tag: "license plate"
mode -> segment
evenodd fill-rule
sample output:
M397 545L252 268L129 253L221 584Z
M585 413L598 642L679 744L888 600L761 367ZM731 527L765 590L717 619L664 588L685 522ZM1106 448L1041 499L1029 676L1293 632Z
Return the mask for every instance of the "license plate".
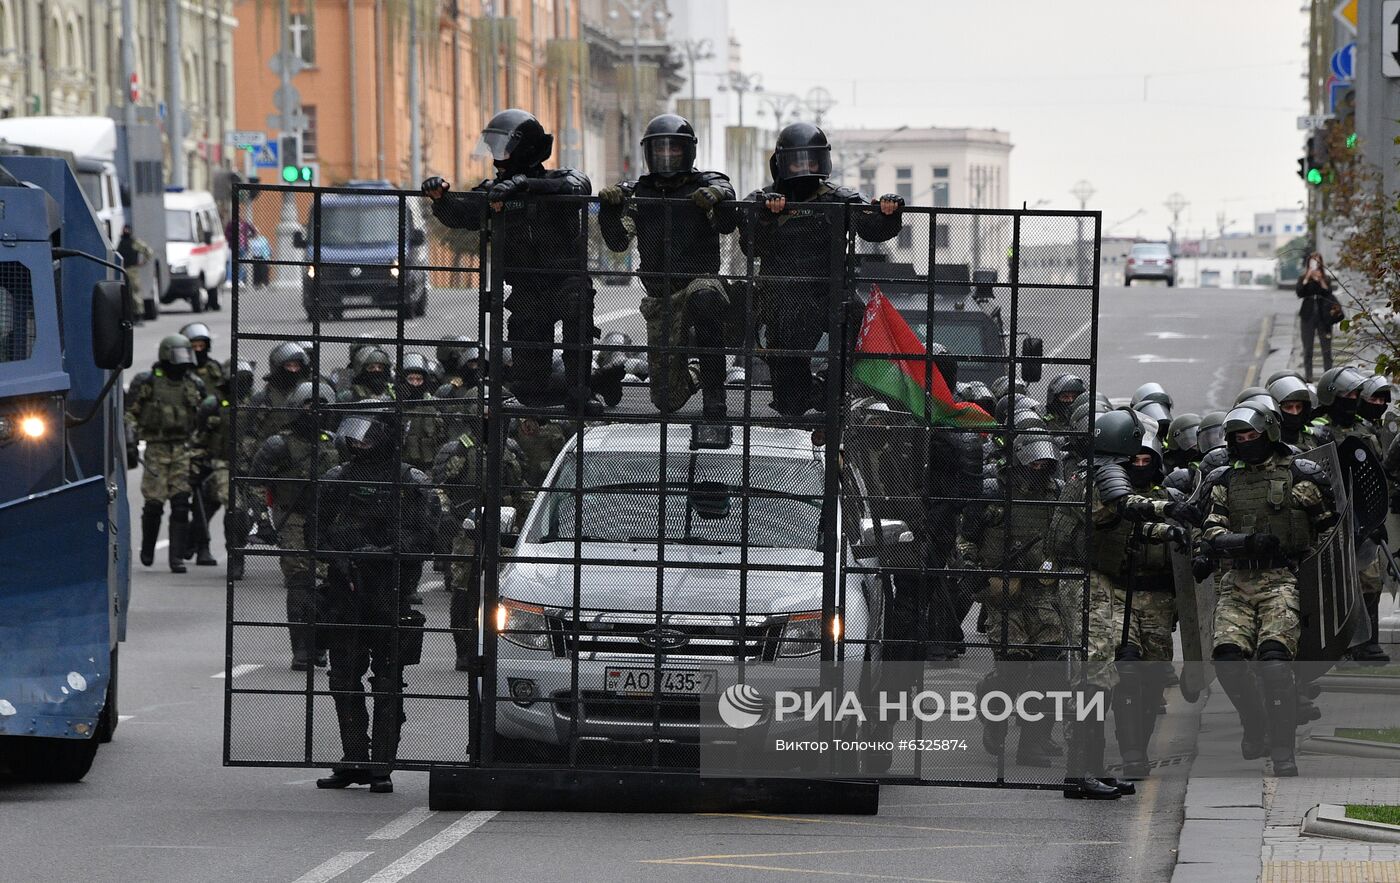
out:
M343 303L348 304L370 304L374 301L372 295L364 294L350 294L343 297Z
M657 692L658 677L660 693L670 695L703 695L714 694L717 677L716 670L662 670L658 672L652 669L632 668L607 668L606 673L606 690L617 695L648 695Z

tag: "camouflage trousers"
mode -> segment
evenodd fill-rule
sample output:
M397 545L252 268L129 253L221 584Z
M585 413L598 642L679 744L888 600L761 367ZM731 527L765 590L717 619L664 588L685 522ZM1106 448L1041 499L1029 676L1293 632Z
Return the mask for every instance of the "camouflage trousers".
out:
M190 475L194 454L185 442L159 442L147 441L144 452L144 467L141 485L142 494L146 500L164 502L175 496L191 494Z
M230 490L229 465L227 461L219 460L212 460L209 465L209 472L202 485L201 489L204 494L205 504L209 507L228 505Z
M993 603L986 603L986 636L993 649L997 659L1029 659L1041 651L1001 647L1003 623L1006 629L1005 640L1008 645L1023 644L1058 645L1064 643L1061 616L1056 604L1057 590L1052 586L1045 586L1029 578L1015 596L1015 601L1006 607ZM995 590L987 597L996 597Z
M303 556L284 556L279 558L279 564L286 583L289 588L311 585L324 580L327 574L327 564L317 563L308 555ZM305 516L299 513L291 513L280 524L277 531L278 547L284 550L305 550L309 548L306 537L307 522Z
M1386 570L1383 560L1383 553L1378 552L1374 560L1359 571L1359 583L1362 594L1379 594L1383 591L1386 574Z
M1217 648L1224 645L1235 645L1247 656L1253 656L1260 645L1267 641L1275 641L1284 646L1291 655L1296 656L1301 629L1300 604L1295 575L1285 567L1265 570L1229 570L1219 579L1213 633L1213 645Z
M467 591L479 573L479 562L476 557L477 545L474 532L459 529L453 539L450 553L455 556L464 556L463 560L452 560L449 565L450 585L453 591Z
M140 320L144 315L144 299L139 270L135 271L130 270L126 271L128 295L131 306L131 315L133 319Z
M696 323L689 306L691 296L700 291L715 291L728 303L727 293L720 282L713 279L700 278L692 281L683 289L666 297L644 296L638 308L646 321L648 352L650 365L649 388L651 401L661 412L668 413L684 405L692 396L699 379L691 374L692 355L673 354L673 349L691 346L689 331ZM712 341L697 341L696 346L723 346L721 339ZM722 329L725 316L713 317L713 325Z
M1122 602L1118 588L1111 578L1097 571L1090 571L1089 578L1088 632L1085 643L1085 662L1075 677L1109 691L1118 683L1114 664L1117 648L1121 638L1121 620ZM1074 630L1068 643L1076 643L1080 627L1080 618L1078 593L1082 584L1073 581L1062 581L1061 594L1063 607L1064 586L1066 582L1074 589Z

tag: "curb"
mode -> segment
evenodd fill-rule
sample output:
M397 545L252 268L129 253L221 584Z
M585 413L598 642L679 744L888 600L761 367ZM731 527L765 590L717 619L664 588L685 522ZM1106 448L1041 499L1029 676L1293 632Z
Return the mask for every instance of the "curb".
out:
M1400 826L1345 817L1345 806L1333 804L1320 804L1307 811L1301 823L1300 832L1305 835L1379 843L1400 844Z
M1360 675L1325 675L1316 681L1324 692L1371 694L1400 694L1400 678Z
M1257 379L1260 384L1275 372L1300 367L1301 361L1300 345L1301 341L1298 329L1298 313L1296 307L1290 304L1290 309L1276 311L1273 317L1271 332L1268 341L1268 352L1264 359Z
M1335 728L1304 738L1299 749L1310 754L1315 754L1389 760L1400 760L1400 744L1385 743L1335 736Z

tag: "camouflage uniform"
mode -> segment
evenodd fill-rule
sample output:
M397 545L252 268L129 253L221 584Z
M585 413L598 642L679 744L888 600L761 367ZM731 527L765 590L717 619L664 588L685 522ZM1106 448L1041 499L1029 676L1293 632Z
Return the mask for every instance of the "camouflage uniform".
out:
M206 390L211 392L224 386L224 369L222 364L211 357L206 357L202 364L197 362L194 371L204 384Z
M639 310L646 322L648 346L648 360L651 366L648 382L651 401L662 413L672 412L686 403L700 383L698 361L692 366L693 357L675 353L675 349L690 346L689 333L694 322L689 305L692 296L701 295L713 306L722 304L727 316L730 299L724 287L717 279L697 278L667 297L646 295L640 300Z
M306 535L308 514L314 505L316 492L312 481L340 462L332 434L322 431L303 432L294 424L264 442L253 459L250 478L270 490L273 517L276 521L278 546L282 550L306 552L309 548ZM288 623L304 623L314 621L316 584L326 578L326 564L315 562L308 554L283 556L278 559L287 592ZM305 663L314 653L309 631L292 624L291 634L294 663Z
M204 386L192 371L177 381L157 364L151 371L138 374L133 380L126 396L125 422L139 438L146 440L145 467L141 487L146 500L160 503L190 493L191 441L194 433L196 412L205 395Z
M542 422L532 418L524 418L517 421L513 439L519 446L523 484L536 488L542 487L555 459L564 446L568 437L563 424L556 422Z
M440 416L437 400L430 395L425 395L420 399L404 402L404 415L407 424L402 449L402 461L426 473L432 470L435 456L447 437L446 421Z
M139 322L144 315L144 300L141 274L138 268L151 260L153 252L145 242L134 236L122 236L119 241L117 251L122 256L126 272L129 299L131 304L131 316Z

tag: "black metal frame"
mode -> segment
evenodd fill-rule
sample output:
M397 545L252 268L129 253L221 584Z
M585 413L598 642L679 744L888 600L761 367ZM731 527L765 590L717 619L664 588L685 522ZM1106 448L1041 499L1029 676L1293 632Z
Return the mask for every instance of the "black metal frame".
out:
M273 193L309 203L307 217L313 225L319 224L322 195L346 193L392 199L397 203L398 302L392 332L369 342L392 348L396 365L402 363L406 347L431 348L439 343L438 337L463 332L462 326L435 327L432 335L411 329L408 314L412 270L432 275L451 274L475 278L476 304L473 333L489 347L489 372L476 391L490 416L485 444L475 449L480 458L478 474L484 475L477 550L482 584L480 608L482 625L480 666L477 671L460 677L456 693L404 690L386 697L403 703L448 702L450 708L466 707L468 734L466 745L450 744L457 756L400 757L394 765L400 768L563 769L581 773L591 770L629 770L640 773L676 773L678 769L663 762L663 745L671 742L662 731L667 707L694 704L662 694L659 677L654 677L652 696L617 698L649 707L652 733L644 763L602 764L580 754L579 709L587 704L579 674L580 653L568 653L568 696L564 703L569 721L567 757L537 764L500 756L496 727L496 706L513 698L497 695L496 685L499 663L499 636L491 625L500 597L503 565L551 564L568 565L572 575L572 609L566 621L571 634L558 636L565 646L581 646L584 614L610 612L584 605L584 567L650 567L656 574L655 606L651 611L629 611L652 614L652 627L660 631L676 611L665 610L666 570L734 570L736 561L672 563L667 554L666 507L684 491L668 488L669 428L676 426L693 426L704 422L692 405L667 415L659 415L643 397L641 409L628 405L603 415L606 422L620 424L660 424L659 486L645 492L657 496L658 522L654 558L643 561L584 557L583 512L585 491L597 495L598 489L585 489L585 429L595 419L577 409L524 404L506 396L504 350L538 349L569 350L569 343L535 344L506 340L506 275L523 269L540 276L626 276L635 287L645 278L661 278L670 289L673 275L671 255L665 256L663 273L647 273L634 269L623 272L602 267L589 250L589 236L582 236L575 270L505 267L493 257L493 225L488 221L481 233L476 267L464 268L430 262L425 267L413 264L403 235L413 219L408 200L420 200L422 195L412 191L241 185L235 185L234 225L246 209L244 197ZM814 209L824 214L829 232L826 241L828 266L841 269L819 278L781 275L781 267L765 268L755 256L753 223L741 225L739 232L725 239L724 247L731 261L728 273L723 266L716 277L743 295L743 340L726 343L720 350L688 345L671 348L672 354L692 358L718 353L746 368L743 386L730 391L741 396L742 412L720 421L735 430L733 443L741 452L742 486L730 487L730 498L737 500L742 536L750 538L737 548L737 603L734 663L742 681L748 661L744 651L750 639L750 575L764 572L821 573L821 637L817 655L825 685L833 684L834 673L844 660L857 661L880 650L882 641L835 634L834 624L849 608L845 575L868 576L885 585L896 575L907 574L922 582L987 577L992 571L968 567L930 568L922 554L918 567L860 566L847 561L849 523L858 524L868 501L843 472L843 460L830 454L841 451L848 440L848 406L856 382L849 372L856 358L852 349L855 333L851 293L860 285L912 282L908 275L882 275L867 264L859 265L854 213L878 210L862 204L824 204ZM958 363L1000 364L1013 379L1025 365L1082 367L1092 400L1096 390L1094 374L1097 357L1100 216L1094 212L905 208L904 224L923 217L927 224L927 269L912 279L924 287L924 314L930 327L948 290L962 287L964 307L982 308L973 294L974 286L1005 305L1009 321L1003 354L952 353ZM249 585L232 582L228 585L224 739L224 762L229 765L268 766L320 766L337 759L317 750L316 698L331 696L314 668L301 677L299 687L241 687L233 676L234 666L249 655L240 638L248 629L285 630L289 622L244 615L244 594L254 595ZM749 486L754 429L787 428L819 433L823 442L813 452L822 458L821 565L796 563L777 564L754 561L751 546L751 502L762 495ZM501 544L500 517L503 496L514 491L546 491L529 483L519 488L503 483L508 427L511 421L563 418L572 433L573 488L552 490L572 495L575 528L570 558L506 555ZM777 355L812 357L812 352L763 349L758 338L759 294L764 282L804 283L825 288L826 307L823 322L827 340L824 412L795 418L770 415L755 408L754 394L765 387L754 380L757 361ZM241 255L235 259L232 308L234 328L231 356L236 360L250 351L288 340L312 341L312 383L322 385L323 344L357 344L365 339L329 330L319 310L313 311L307 324L281 330L266 325L254 304L276 309L277 300L247 300L238 269L249 261ZM235 747L234 732L239 711L234 702L238 696L301 697L306 707L301 749L296 757L258 756ZM952 247L939 245L939 222L973 224L974 255L981 251L981 221L990 218L1003 218L1010 227L1010 256L1006 281L979 279L979 266L968 266L965 278L940 276L939 250ZM1052 356L1021 354L1018 349L1024 298L1028 289L1070 301L1070 309L1087 322L1089 335L1083 347L1070 347L1068 339ZM1072 263L1087 281L1071 283L1025 278L1022 268L1023 225L1054 225L1059 219L1072 220L1082 230L1086 221L1092 222L1092 238L1080 234ZM316 548L314 514L306 549L286 550L254 546L244 549L250 561L293 556L320 558L343 556L353 559L386 559L392 561L396 576L405 562L398 546L386 555L361 552L327 551ZM585 385L593 352L610 349L641 356L657 349L645 342L604 348L591 338L592 312L591 308L577 313L581 354L576 375L568 379L573 387ZM994 776L956 779L911 777L889 780L904 783L1050 788L1059 786L1055 781L1024 781L1008 775L1004 755L998 759ZM1064 569L1051 572L1004 568L993 572L1004 577L1054 577L1082 582L1081 635L1087 634L1089 613L1086 570ZM1002 634L982 642L965 641L967 650L988 652L1021 649L1083 655L1085 643L1022 647L1008 643L1004 622ZM321 235L311 237L311 254L298 261L284 255L262 262L272 267L295 267L298 288L305 268L322 268ZM941 498L931 495L926 469L908 497L881 497L921 505L942 500L960 505L987 503L986 498ZM578 212L584 223L591 224L590 213L598 200L587 197L536 197L538 201ZM1006 507L1044 505L1077 507L1088 530L1089 501L1045 503L1016 499L1008 485L1000 502ZM867 353L864 358L897 357L924 364L926 384L935 368L934 356L926 350L922 355ZM235 456L231 463L231 482L253 488L261 477L246 472L247 463ZM393 407L400 418L433 413L432 406L395 399ZM1018 433L1010 415L992 432L1009 452ZM663 671L666 655L659 645L652 652L637 654L636 666L649 659L654 674ZM313 501L320 500L323 468L314 465L305 476ZM240 435L247 425L247 407L234 402L233 419ZM668 252L673 214L690 203L671 202L666 215ZM430 623L421 630L428 635L446 636L455 630ZM317 298L324 274L317 271L311 286L312 298ZM838 504L861 508L861 512L846 511L843 524L837 517ZM662 326L669 327L670 299L663 301ZM740 212L766 211L761 205L740 204ZM397 633L405 627L398 623L355 628L391 628ZM553 706L561 700L548 694L539 700ZM327 627L318 611L312 629ZM734 251L743 236L741 266ZM238 725L260 726L256 715ZM1067 434L1069 438L1083 441L1089 432ZM462 556L438 554L439 559L462 561ZM920 432L958 431L933 426ZM463 304L472 300L469 295L460 295ZM367 692L377 698L387 694ZM402 494L394 494L402 506Z

